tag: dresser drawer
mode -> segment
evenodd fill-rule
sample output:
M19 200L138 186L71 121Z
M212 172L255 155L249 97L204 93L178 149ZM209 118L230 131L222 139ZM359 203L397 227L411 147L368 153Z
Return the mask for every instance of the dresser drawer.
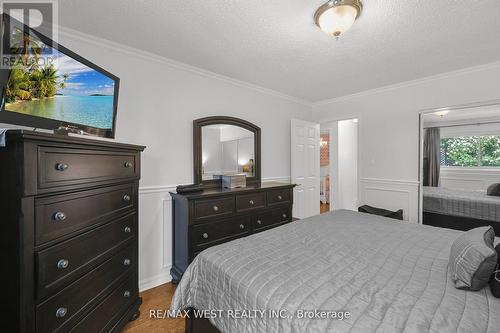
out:
M276 223L291 222L292 220L292 211L291 207L284 207L279 209L275 209L271 211L272 218Z
M134 214L119 219L76 237L42 251L35 253L37 268L37 295L38 299L43 298L67 285L69 282L73 281L90 269L111 256L121 244L130 239L136 234L135 225L136 215ZM129 259L128 267L134 263Z
M101 303L95 308L73 328L68 332L75 333L100 332L109 330L138 297L137 283L135 278L130 276Z
M266 204L266 194L264 193L254 193L252 194L240 195L236 195L236 208L238 212L247 211L262 208L264 208Z
M194 217L198 219L203 218L219 216L229 215L233 213L234 209L234 197L231 197L215 199L202 199L194 201Z
M268 192L267 195L267 202L268 206L272 206L284 204L290 204L292 196L291 194L291 190L289 189L281 189L279 190L273 190Z
M291 209L285 207L281 209L276 209L264 213L258 214L252 217L252 223L254 231L257 232L262 231L281 224L291 221Z
M36 313L36 322L37 332L67 331L83 314L94 306L99 302L115 287L118 280L127 274L133 274L131 269L134 265L127 266L123 264L125 259L132 258L135 262L135 248L132 246L121 251L111 258L43 303L37 306Z
M95 190L78 192L73 194L59 195L45 198L35 199L35 243L39 245L112 218L135 210L135 205L137 192L135 184L128 184Z
M139 176L139 154L108 151L45 147L42 146L38 148L38 188L42 189L93 182L129 179L137 179Z
M201 224L192 227L192 243L195 249L203 248L207 245L219 242L238 235L240 237L251 232L251 223L249 217L245 216L243 217L238 217L215 222Z

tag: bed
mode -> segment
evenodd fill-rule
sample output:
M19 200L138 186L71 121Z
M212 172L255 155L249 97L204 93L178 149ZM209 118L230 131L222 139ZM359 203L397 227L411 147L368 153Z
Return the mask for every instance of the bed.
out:
M423 224L459 230L469 230L476 227L486 225L492 225L495 230L496 235L500 237L500 197L486 195L485 191L475 191L469 190L451 189L440 187L423 187Z
M377 216L345 210L340 210L316 216L210 248L202 252L187 269L176 290L172 303L172 310L192 308L222 310L222 314L200 323L204 328L196 330L193 319L187 320L187 331L204 332L214 331L247 333L254 332L282 333L332 332L498 332L500 328L500 300L493 297L488 287L476 292L457 290L448 275L448 257L452 242L460 235L460 231L417 225ZM348 311L351 317L342 319L299 319L297 310ZM229 315L230 310L256 310L285 310L289 315L278 318L266 315L237 319Z

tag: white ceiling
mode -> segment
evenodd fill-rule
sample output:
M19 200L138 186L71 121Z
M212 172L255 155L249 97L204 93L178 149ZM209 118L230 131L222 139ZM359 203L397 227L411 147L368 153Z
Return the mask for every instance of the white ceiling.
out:
M59 0L59 24L86 33L141 49L194 66L310 101L318 101L392 84L500 60L500 0L363 0L364 11L351 30L337 41L322 33L313 23L313 15L322 0L87 0Z

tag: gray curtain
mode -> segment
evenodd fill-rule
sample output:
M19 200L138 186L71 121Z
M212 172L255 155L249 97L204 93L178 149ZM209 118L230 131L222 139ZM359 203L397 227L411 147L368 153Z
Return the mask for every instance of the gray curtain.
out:
M425 130L424 138L423 157L423 165L424 169L423 176L423 185L426 186L439 187L440 165L440 128L429 128Z

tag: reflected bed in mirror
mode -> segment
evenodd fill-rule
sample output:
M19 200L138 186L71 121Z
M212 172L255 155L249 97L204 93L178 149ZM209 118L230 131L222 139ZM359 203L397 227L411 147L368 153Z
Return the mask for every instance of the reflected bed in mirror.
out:
M252 177L255 175L254 166L255 157L254 150L254 133L244 128L238 126L221 124L211 125L202 127L202 180L210 180L219 175L238 174L244 174L248 177Z

